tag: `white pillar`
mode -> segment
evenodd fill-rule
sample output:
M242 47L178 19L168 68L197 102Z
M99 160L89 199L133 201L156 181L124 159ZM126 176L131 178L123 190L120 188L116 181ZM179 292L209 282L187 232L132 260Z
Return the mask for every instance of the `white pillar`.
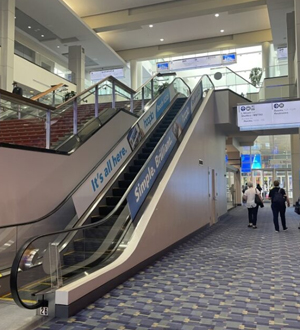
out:
M294 57L296 53L295 36L295 13L293 12L287 14L287 38L288 60L288 66L289 88L289 97L297 97L297 91L295 81L296 83L295 72L295 66Z
M142 63L134 60L130 61L130 67L131 83L131 87L133 90L137 90L142 84Z
M295 134L291 135L291 153L292 169L292 173L293 193L293 202L295 202L300 196L300 181L299 174L300 154L300 145L299 134Z
M0 28L1 40L1 67L0 65L1 83L0 88L12 92L12 85L14 77L14 50L15 28L15 0L1 0L0 5L0 9L1 13L0 18L1 24Z
M70 46L69 48L68 61L68 68L75 74L75 78L73 81L77 86L77 91L75 92L79 93L85 89L85 54L84 49L80 46Z
M268 42L264 42L262 45L262 68L264 72L265 70L265 78L269 78L270 76L270 43Z

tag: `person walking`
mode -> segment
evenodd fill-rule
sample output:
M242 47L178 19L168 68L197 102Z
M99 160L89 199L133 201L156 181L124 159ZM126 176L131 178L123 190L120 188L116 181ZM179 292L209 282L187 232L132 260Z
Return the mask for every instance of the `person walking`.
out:
M248 210L248 218L249 222L248 227L253 227L251 228L256 229L257 227L257 222L258 206L255 202L255 195L257 194L261 199L260 194L260 192L256 189L253 187L253 183L252 182L248 182L248 189L244 191L243 199L246 200L246 206Z
M286 210L286 202L288 207L290 206L290 202L288 197L286 194L285 190L279 186L279 181L275 179L274 183L274 187L270 190L269 195L269 199L271 199L271 207L273 214L273 220L276 233L277 232L279 232L279 226L278 217L280 213L281 222L283 230L285 231L287 230L285 214Z

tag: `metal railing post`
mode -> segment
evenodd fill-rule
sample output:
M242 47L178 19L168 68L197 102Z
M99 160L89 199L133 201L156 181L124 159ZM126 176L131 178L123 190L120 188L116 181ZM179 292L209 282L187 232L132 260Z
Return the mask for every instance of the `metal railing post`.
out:
M112 108L115 108L116 100L116 93L115 86L116 88L115 84L115 81L113 81L112 84Z
M153 100L154 96L154 83L152 78L151 83L151 100Z
M98 90L99 92L98 84L95 88L95 117L96 119L99 115L99 103Z
M46 111L46 149L50 149L51 135L51 112L48 108Z
M134 108L134 96L135 95L131 94L130 99L130 112L134 113L133 112Z
M77 111L78 109L77 98L75 98L73 102L73 134L77 134L77 127L78 115Z
M55 107L55 91L52 91L52 106Z
M142 111L144 111L145 99L144 98L145 90L143 86L142 91L142 104L141 105Z

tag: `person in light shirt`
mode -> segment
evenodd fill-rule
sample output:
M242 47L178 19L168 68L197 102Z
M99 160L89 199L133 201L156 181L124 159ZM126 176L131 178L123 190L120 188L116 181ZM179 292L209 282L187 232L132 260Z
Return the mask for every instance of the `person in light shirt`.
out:
M257 227L257 222L258 206L255 202L255 194L259 195L260 199L261 198L260 193L258 190L253 187L253 183L252 182L248 182L248 188L244 193L243 198L246 202L246 206L248 210L248 216L249 222L248 227L253 227L251 228L256 229Z

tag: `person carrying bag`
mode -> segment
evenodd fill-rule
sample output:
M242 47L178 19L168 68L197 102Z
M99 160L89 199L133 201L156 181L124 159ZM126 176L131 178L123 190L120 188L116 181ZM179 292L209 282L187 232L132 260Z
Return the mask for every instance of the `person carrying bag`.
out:
M256 229L258 209L258 205L256 202L257 197L255 196L258 196L260 202L263 205L262 201L259 195L259 191L253 187L253 183L252 182L248 182L248 189L244 192L243 199L244 200L246 200L246 206L248 210L248 218L249 222L248 227L253 227L251 228Z

